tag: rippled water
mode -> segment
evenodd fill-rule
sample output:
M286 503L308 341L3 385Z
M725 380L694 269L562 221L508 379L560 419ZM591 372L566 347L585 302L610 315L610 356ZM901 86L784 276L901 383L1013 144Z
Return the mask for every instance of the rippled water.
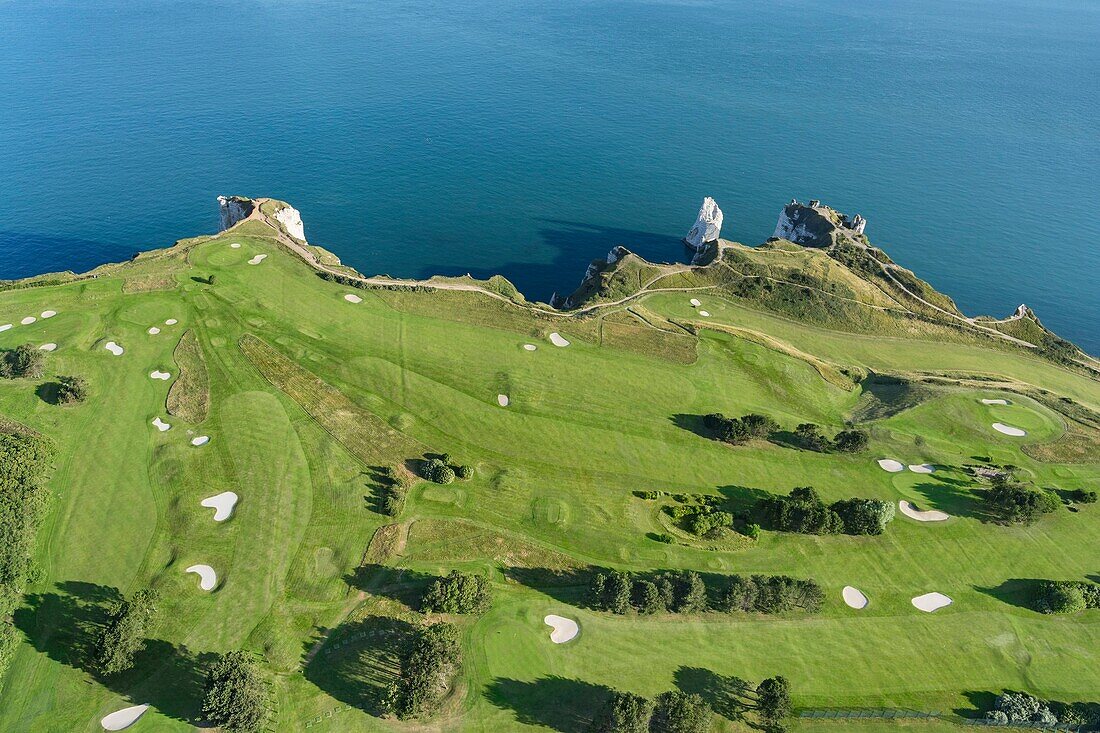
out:
M364 272L414 276L436 273L504 273L536 299L575 286L588 261L621 243L650 258L675 259L703 195L714 195L727 214L724 235L753 245L770 235L783 202L814 197L868 218L870 238L973 312L1005 315L1026 301L1049 326L1100 353L1100 266L1094 210L1100 198L1100 4L1089 2L900 2L578 2L394 2L42 3L17 0L0 5L0 278L60 268L82 269L216 227L217 193L282 197L301 209L309 237Z

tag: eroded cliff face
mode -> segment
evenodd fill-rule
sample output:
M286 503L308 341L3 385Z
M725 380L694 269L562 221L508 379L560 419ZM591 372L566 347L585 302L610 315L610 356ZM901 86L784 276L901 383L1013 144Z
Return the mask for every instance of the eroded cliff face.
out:
M303 242L306 241L304 234L304 226L300 214L298 210L288 205L284 205L284 207L276 210L274 216L290 236Z
M723 213L713 198L707 196L703 202L698 214L696 221L683 240L686 245L697 251L701 251L718 240L723 222Z
M784 208L780 215L773 236L791 241L804 246L817 247L828 247L836 243L840 237L863 234L867 222L858 214L851 218L813 199L807 204L803 204L793 199Z
M299 211L285 202L272 199L262 198L255 200L240 196L218 196L222 229L225 230L254 215L258 206L260 214L271 224L279 227L291 237L304 243L308 242L304 235L304 227Z
M245 197L235 196L218 196L222 231L228 229L251 215L254 209L254 204L252 200Z

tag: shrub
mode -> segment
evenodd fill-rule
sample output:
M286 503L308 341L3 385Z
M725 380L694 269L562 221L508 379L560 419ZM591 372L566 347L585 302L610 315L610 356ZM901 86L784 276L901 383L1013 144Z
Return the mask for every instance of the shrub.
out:
M853 535L881 535L885 530L886 526L895 516L895 508L893 503L877 499L869 499L853 498L833 503L830 507L842 520L845 533Z
M1098 499L1098 495L1096 491L1093 491L1081 489L1075 489L1070 494L1070 499L1076 503L1096 503Z
M795 437L798 443L805 449L821 452L826 451L829 446L829 440L820 432L820 427L815 424L809 423L803 423L796 426L795 433Z
M463 480L469 480L473 475L473 467L469 465L463 465L455 466L454 470L457 477Z
M653 540L661 543L668 544L674 544L674 537L666 533L656 533L651 536Z
M839 451L852 453L862 451L866 449L869 443L869 436L867 432L862 430L855 429L842 431L835 436L833 443L834 447Z
M421 610L430 613L434 612L463 614L470 613L481 613L489 609L492 602L492 589L487 579L478 575L463 573L456 570L443 578L438 578L430 584L421 601Z
M704 537L713 537L723 528L728 527L734 522L731 514L727 512L715 511L709 508L698 510L687 515L685 522L689 531L697 536Z
M23 344L13 349L0 351L0 377L9 378L39 378L43 375L46 353L30 344Z
M383 707L401 719L427 716L437 711L449 688L452 680L460 665L461 655L456 629L449 624L435 624L417 631L417 637L400 666L400 676L391 684L383 701Z
M984 492L984 501L988 508L1005 522L1027 524L1034 522L1040 515L1055 511L1059 505L1058 498L1053 492L1029 488L1006 477L998 477L993 483L992 487Z
M731 444L738 445L748 442L750 439L766 437L779 428L778 423L766 416L757 414L747 414L739 418L729 418L719 413L713 413L704 416L703 421L705 427L713 432L718 439Z
M668 691L659 695L656 699L650 725L650 733L705 733L710 729L712 715L711 710L700 695L686 693L679 691Z
M837 534L844 529L843 520L835 511L825 505L812 487L800 487L792 490L788 497L772 496L766 497L758 501L755 508L756 513L763 518L766 523L776 530L809 534Z
M608 573L597 573L593 578L590 594L592 605L596 608L618 614L626 614L631 608L631 600L632 582L629 575L620 571L612 571Z
M57 400L59 404L70 404L83 402L87 396L87 384L85 378L78 376L59 376L58 381Z
M614 691L601 712L595 717L589 730L593 733L648 733L654 703L645 698L626 692Z
M269 699L267 686L257 663L251 655L243 651L235 651L221 656L208 673L202 707L203 714L212 723L235 733L253 733L263 730L267 722Z
M1023 692L1005 692L999 696L994 704L994 711L1002 712L1009 723L1026 722L1036 722L1050 725L1056 724L1057 720L1043 701Z
M155 605L159 597L155 590L143 589L135 594L131 600L123 601L111 610L110 620L99 637L97 645L98 651L96 667L101 674L112 675L130 669L133 665L135 655L144 648L146 627L156 611Z
M448 484L454 481L455 477L455 471L444 461L438 458L432 458L425 464L424 473L424 478L438 484Z
M1072 581L1053 581L1047 580L1037 583L1032 601L1033 608L1043 613L1054 614L1070 614L1079 612L1088 608L1100 608L1100 584L1088 582Z

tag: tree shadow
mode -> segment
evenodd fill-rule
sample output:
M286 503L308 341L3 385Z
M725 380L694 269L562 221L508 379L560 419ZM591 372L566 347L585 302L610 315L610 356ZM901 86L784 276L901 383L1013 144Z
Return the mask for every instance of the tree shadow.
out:
M523 724L544 726L563 733L582 733L588 731L594 717L604 705L612 692L611 688L574 679L568 679L558 676L549 676L529 682L507 678L496 678L488 685L484 694L487 700L497 707L513 711L517 721Z
M714 431L706 427L703 421L703 416L699 415L683 413L679 413L672 415L669 419L676 427L686 430L706 439L713 439L716 437Z
M797 450L809 450L792 430L776 430L769 435L767 440L773 444L780 447Z
M754 705L753 688L747 681L735 676L724 676L704 668L681 666L674 672L674 685L683 692L700 695L717 714L732 721L744 720L744 713Z
M1014 578L1003 581L999 586L989 587L974 586L975 590L995 598L1004 603L1026 609L1033 610L1032 600L1038 585L1043 580L1028 578Z
M992 710L999 694L989 691L984 691L964 691L963 695L970 703L972 707L966 708L957 708L952 711L961 717L969 719L983 718L988 711Z
M722 511L727 511L737 516L751 517L756 506L761 499L771 496L771 493L763 489L736 485L727 485L718 487L719 492L723 499L723 503L719 507Z
M59 382L52 381L39 384L34 393L44 402L53 405L58 405L60 402L59 395L61 386Z
M304 677L336 699L376 717L386 713L383 704L389 685L399 677L401 662L416 635L416 627L408 622L391 617L371 616L356 622L344 624L335 630L318 653L304 668Z
M592 577L600 569L591 567L560 570L549 568L508 567L503 569L504 577L551 597L557 601L581 608L591 608L588 598L588 589L592 582Z
M116 675L104 676L98 673L95 663L99 635L108 623L114 607L124 598L116 588L77 581L64 581L56 585L57 591L25 595L24 605L13 614L14 625L21 630L33 647L53 660L92 675L107 688L135 703L148 703L165 715L194 725L201 720L201 704L206 669L216 656L212 653L196 654L184 647L159 639L148 639L144 650L137 655L132 669Z
M986 509L981 499L968 484L951 481L946 481L934 476L931 480L921 482L913 486L913 490L923 498L922 505L945 512L953 516L968 517L984 522L998 521L998 517Z
M438 576L411 570L376 564L366 564L358 567L344 576L344 581L353 588L373 595L385 597L403 604L410 610L419 610L421 599L429 583L436 580Z

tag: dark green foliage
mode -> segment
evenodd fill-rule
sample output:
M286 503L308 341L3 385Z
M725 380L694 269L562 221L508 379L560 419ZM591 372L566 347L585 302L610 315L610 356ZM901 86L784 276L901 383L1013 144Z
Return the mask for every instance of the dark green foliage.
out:
M633 591L633 605L641 614L653 614L663 612L667 609L660 591L654 582L643 580L634 584Z
M842 431L836 435L833 442L835 449L839 451L852 453L862 451L866 449L869 443L869 434L865 431L857 429L848 430Z
M651 536L652 539L659 542L667 544L673 544L674 538L670 535L666 533L659 533Z
M714 510L709 507L704 507L687 515L685 519L686 528L692 533L701 537L715 537L721 529L731 526L733 522L733 517L730 513Z
M686 693L679 691L668 691L659 695L656 699L650 726L651 733L706 733L710 728L712 713L710 708L699 695Z
M448 484L454 481L455 477L455 472L444 460L437 458L432 458L425 463L423 477L437 484Z
M650 720L653 710L653 703L646 698L626 692L614 691L607 701L604 708L594 719L589 729L593 733L648 733Z
M1026 524L1033 523L1040 515L1055 511L1059 505L1058 497L1052 492L1030 488L1007 477L997 477L990 488L984 492L983 498L987 508L1004 522Z
M761 717L767 725L775 723L790 715L792 708L790 696L790 686L788 680L782 676L776 676L762 681L756 688L758 709Z
M125 671L133 666L134 656L144 648L146 629L156 610L156 604L159 599L157 592L150 589L143 589L135 594L132 599L120 603L112 610L110 620L98 639L96 667L101 674L110 675Z
M264 730L268 717L269 695L268 687L257 662L252 655L243 651L233 651L221 656L208 673L202 707L202 711L207 720L228 731L244 733L252 733Z
M387 693L384 706L387 710L401 719L429 716L437 711L448 690L461 662L461 652L456 628L449 624L436 624L420 629L406 657L402 660L399 678L392 683Z
M1005 692L998 697L988 719L1009 723L1032 722L1053 725L1057 724L1057 719L1043 701L1023 692ZM1000 716L994 715L1001 712Z
M747 414L739 418L729 418L719 413L714 413L703 416L703 425L713 432L718 439L731 444L738 445L743 444L754 438L765 438L778 429L778 424L769 417L757 414Z
M815 451L822 452L828 449L830 444L829 440L821 433L820 427L815 424L809 423L803 423L796 426L795 433L795 437L800 446L806 449Z
M23 344L13 349L0 351L0 377L9 378L39 378L43 375L45 360L45 353L30 344Z
M468 480L473 477L473 468L469 465L459 465L454 468L455 474L459 479Z
M460 572L456 570L445 577L436 579L426 590L421 602L421 610L430 613L481 613L489 609L492 602L492 589L487 579L481 576Z
M783 575L777 576L752 575L754 576L732 576L729 584L720 602L720 609L731 612L736 611L768 613L779 613L801 608L811 613L819 611L824 600L824 591L813 580L802 580Z
M695 571L686 571L679 575L675 600L671 609L679 613L699 613L706 610L708 606L707 590L703 578Z
M1037 583L1032 601L1032 607L1041 612L1051 614L1070 614L1079 612L1089 608L1100 608L1100 584L1081 581L1054 581L1044 580Z
M85 378L78 376L58 376L57 402L60 404L70 404L83 402L87 396L87 384Z
M837 513L825 505L812 487L801 487L792 490L788 497L770 496L759 500L755 509L766 525L775 530L808 534L837 534L844 530L843 520Z
M620 571L612 571L608 573L598 573L594 576L591 589L591 602L595 608L619 614L625 614L631 609L632 581L628 574Z
M391 517L395 517L399 515L405 504L407 489L405 477L407 475L403 470L393 466L386 466L379 471L379 478L381 484L379 488L380 494L379 510L384 514Z
M845 533L855 535L880 535L885 531L886 525L895 517L895 508L893 503L877 499L852 498L835 502L830 507L842 520Z
M1098 495L1096 491L1092 491L1083 489L1075 489L1070 494L1070 498L1073 502L1086 504L1089 503L1096 503L1098 499Z

